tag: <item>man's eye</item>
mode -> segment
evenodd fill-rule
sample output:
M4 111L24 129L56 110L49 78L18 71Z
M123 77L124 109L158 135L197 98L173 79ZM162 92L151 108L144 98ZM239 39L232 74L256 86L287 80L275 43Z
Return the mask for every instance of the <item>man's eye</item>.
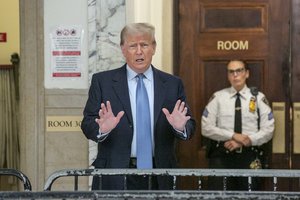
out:
M147 44L142 44L140 45L144 48L150 46Z

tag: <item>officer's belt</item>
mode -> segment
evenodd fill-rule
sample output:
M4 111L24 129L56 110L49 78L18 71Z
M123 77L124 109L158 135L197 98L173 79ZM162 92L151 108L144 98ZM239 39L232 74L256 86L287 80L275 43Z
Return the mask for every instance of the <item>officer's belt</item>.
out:
M231 154L231 153L235 153L240 154L244 152L251 152L260 153L260 151L262 151L260 147L256 146L245 147L241 147L233 151L230 151L224 147L225 142L222 142L212 141L212 144L213 148L217 148L220 149L226 153Z

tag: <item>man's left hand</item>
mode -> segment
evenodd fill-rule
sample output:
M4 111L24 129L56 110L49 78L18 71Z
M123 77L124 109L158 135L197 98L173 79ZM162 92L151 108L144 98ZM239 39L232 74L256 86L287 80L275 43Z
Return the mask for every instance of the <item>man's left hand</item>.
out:
M191 118L190 116L186 116L187 112L187 107L185 107L185 102L183 102L180 100L179 99L176 103L174 108L171 114L170 113L166 108L163 108L162 110L166 116L166 117L168 121L173 127L175 129L180 131L184 131L185 126L187 121Z

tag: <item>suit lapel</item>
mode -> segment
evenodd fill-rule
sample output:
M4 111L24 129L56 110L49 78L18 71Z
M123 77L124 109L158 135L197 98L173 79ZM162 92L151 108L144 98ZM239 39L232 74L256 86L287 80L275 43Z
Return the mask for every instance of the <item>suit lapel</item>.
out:
M129 93L128 88L127 76L126 71L126 65L124 65L115 75L113 78L113 87L115 91L115 92L123 106L125 113L130 123L133 123L131 110Z
M159 114L163 111L161 111L162 108L166 93L165 83L166 81L160 76L160 72L156 69L153 67L154 86L154 126L155 128L158 118Z
M113 87L119 99L123 106L126 115L128 119L132 124L133 122L131 110L129 93L128 88L127 76L126 71L126 66L125 64L113 78ZM160 75L160 71L153 67L154 87L154 126L155 128L158 118L159 114L163 111L161 111L162 108L166 93L165 81Z

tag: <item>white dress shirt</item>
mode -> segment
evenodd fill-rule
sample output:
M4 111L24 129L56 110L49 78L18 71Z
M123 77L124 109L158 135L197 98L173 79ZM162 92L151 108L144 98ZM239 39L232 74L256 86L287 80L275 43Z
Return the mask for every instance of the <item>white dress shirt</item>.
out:
M137 82L138 80L136 76L138 75L137 73L132 70L128 65L127 68L127 78L129 90L129 94L131 107L132 114L134 127L132 144L131 147L131 157L136 157L136 92ZM154 154L154 134L153 130L154 118L154 88L153 73L151 65L143 74L144 74L145 78L143 79L145 87L147 91L149 102L150 111L151 125L152 144L153 156Z

